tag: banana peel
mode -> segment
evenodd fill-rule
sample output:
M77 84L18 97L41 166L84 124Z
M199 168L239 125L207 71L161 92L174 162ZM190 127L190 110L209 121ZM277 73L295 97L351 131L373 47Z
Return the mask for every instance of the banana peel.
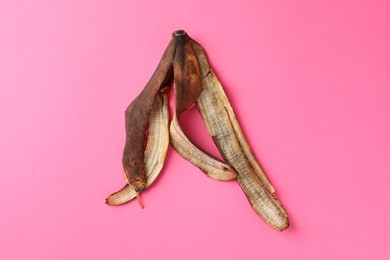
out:
M146 177L144 160L145 142L148 125L153 103L158 92L163 88L171 84L173 73L172 66L175 49L175 42L172 38L156 70L143 90L127 108L125 112L126 140L122 160L122 165L125 177L129 185L138 193L142 192L146 185Z
M127 184L120 190L107 197L106 203L113 206L125 203L139 196L139 193L152 184L160 173L163 166L169 142L182 157L196 166L209 177L221 181L237 180L253 209L262 220L275 230L282 231L288 228L289 220L286 212L276 195L273 187L254 156L237 120L229 101L220 82L210 66L204 50L199 44L189 37L185 30L174 31L170 42L153 76L139 96L132 102L126 110L126 141L123 155L122 164ZM180 117L184 115L186 110L195 105L200 113L209 133L225 161L218 160L200 147L187 137L180 126ZM175 99L175 111L169 127L168 99L165 91L171 86L173 80Z
M156 95L149 120L149 129L146 146L144 154L145 162L146 182L145 189L152 185L159 175L163 167L168 149L169 141L169 130L168 125L169 121L168 100L167 92L161 92ZM111 206L117 206L128 202L137 197L137 193L131 185L127 184L121 189L106 198L106 203Z
M275 229L281 231L289 227L289 222L287 214L278 199L276 198L275 191L254 157L248 144L243 134L226 95L218 79L210 67L205 54L200 45L193 41L194 48L201 67L203 84L204 89L197 101L197 106L200 113L212 138L223 157L238 173L237 181L247 197L255 212L269 225Z

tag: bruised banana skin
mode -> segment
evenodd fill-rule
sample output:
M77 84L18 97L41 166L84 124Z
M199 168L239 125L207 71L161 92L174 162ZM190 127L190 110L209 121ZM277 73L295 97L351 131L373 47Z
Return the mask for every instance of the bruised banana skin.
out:
M145 161L146 183L146 188L150 186L155 181L162 169L168 149L169 141L169 134L168 123L169 119L168 102L168 98L166 93L158 93L155 98L152 109L149 121L149 130L146 147L144 154ZM110 195L106 199L106 204L113 206L121 205L130 201L136 197L137 193L128 183L122 189Z
M190 107L194 105L203 89L201 76L200 72L199 63L195 54L189 37L186 32L182 30L177 30L173 34L176 44L175 54L173 61L174 80L175 102L175 111L177 118L180 118L181 114Z
M145 189L146 183L146 175L144 161L144 156L146 136L151 110L156 96L162 87L168 86L172 83L173 71L172 66L176 45L176 40L173 35L156 69L151 78L142 91L131 103L126 109L125 114L126 140L122 160L122 165L126 180L138 194Z
M197 56L200 66L203 82L203 91L197 101L197 106L206 125L209 132L217 146L223 157L238 173L237 181L246 195L251 205L260 218L264 220L271 227L279 231L285 230L289 225L288 215L274 194L274 189L256 161L247 143L228 100L219 81L210 67L204 52L200 45L192 41L193 48Z
M214 158L202 150L192 143L184 133L179 124L175 114L170 125L170 141L174 148L182 157L196 166L209 177L216 180L223 181L229 181L237 178L237 173L229 165Z

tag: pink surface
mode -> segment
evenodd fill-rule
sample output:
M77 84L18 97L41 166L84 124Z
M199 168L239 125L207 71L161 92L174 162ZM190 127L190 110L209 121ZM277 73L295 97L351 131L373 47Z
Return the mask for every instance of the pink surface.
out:
M0 1L0 259L389 259L390 206L390 40L389 1L238 1L160 1L52 1ZM124 140L124 109L144 87L154 70L169 40L170 34L177 29L184 29L204 46L215 70L224 85L255 154L268 174L291 218L291 228L282 233L270 229L255 215L236 182L222 183L209 179L170 148L164 169L157 183L142 196L146 207L143 211L135 202L119 207L108 207L104 202L106 196L124 185L120 164ZM184 127L192 138L209 151L217 152L195 110L188 112Z

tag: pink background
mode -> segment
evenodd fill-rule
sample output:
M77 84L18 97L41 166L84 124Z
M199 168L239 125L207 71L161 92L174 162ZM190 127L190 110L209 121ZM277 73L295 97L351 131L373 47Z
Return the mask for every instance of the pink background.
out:
M0 7L0 259L390 259L389 235L390 201L390 1L235 1L160 1L50 1L3 1ZM206 178L201 172L170 149L163 172L155 185L142 196L146 207L143 211L135 202L119 207L110 207L104 204L105 197L124 185L120 164L124 140L124 109L144 87L154 70L172 34L175 29L184 29L206 49L213 67L223 84L255 154L268 174L291 218L291 228L281 234L271 229L256 216L236 182L222 183ZM216 150L196 110L190 110L183 127L200 145L216 154Z

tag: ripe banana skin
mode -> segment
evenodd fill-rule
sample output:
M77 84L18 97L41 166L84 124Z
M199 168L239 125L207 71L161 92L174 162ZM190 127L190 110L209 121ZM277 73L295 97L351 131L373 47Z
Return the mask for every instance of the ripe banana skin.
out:
M177 118L175 114L171 122L170 127L170 141L175 149L182 157L196 166L209 177L216 180L223 181L229 181L234 179L237 177L237 173L227 164L215 158L192 143L182 130L180 126Z
M150 186L155 181L162 169L167 153L169 142L169 132L168 125L169 117L167 93L161 92L156 95L151 112L149 120L149 129L146 147L144 154L145 161L146 183L146 188ZM110 195L106 199L106 203L111 206L121 205L132 200L137 196L137 192L127 183L122 189Z
M146 185L146 175L144 161L145 142L149 119L153 103L158 92L164 87L171 85L173 73L172 66L174 56L176 47L176 42L175 38L172 38L165 51L156 69L151 78L143 90L131 103L127 108L125 114L126 136L126 141L123 153L122 164L126 180L138 194L143 191Z
M199 96L202 91L202 81L200 73L199 64L192 47L189 36L187 35L185 31L180 30L173 33L176 44L176 48L173 63L175 98L175 112L178 119L182 113L190 107L194 105Z
M197 106L209 132L223 157L238 173L237 181L243 190L256 213L270 226L275 229L281 231L289 227L289 222L287 214L279 201L274 194L274 189L271 185L255 159L247 143L225 93L215 74L211 69L204 51L198 43L191 41L195 53L198 59L202 76L203 90L197 101Z
M113 206L128 202L138 196L141 207L143 207L138 194L153 183L162 169L167 152L169 141L181 156L199 168L209 177L220 181L237 180L253 209L269 226L280 231L285 230L289 225L288 215L275 195L275 190L264 173L253 154L248 144L222 86L210 66L204 51L200 45L189 37L185 31L180 30L173 33L171 40L154 74L144 89L139 95L128 107L125 114L126 124L126 141L123 153L122 164L127 184L120 190L107 197L106 204ZM215 158L200 148L187 137L180 126L179 119L192 105L196 105L212 138L223 158L224 162ZM172 78L174 82L175 100L175 111L169 128L168 96L165 92L172 83Z

